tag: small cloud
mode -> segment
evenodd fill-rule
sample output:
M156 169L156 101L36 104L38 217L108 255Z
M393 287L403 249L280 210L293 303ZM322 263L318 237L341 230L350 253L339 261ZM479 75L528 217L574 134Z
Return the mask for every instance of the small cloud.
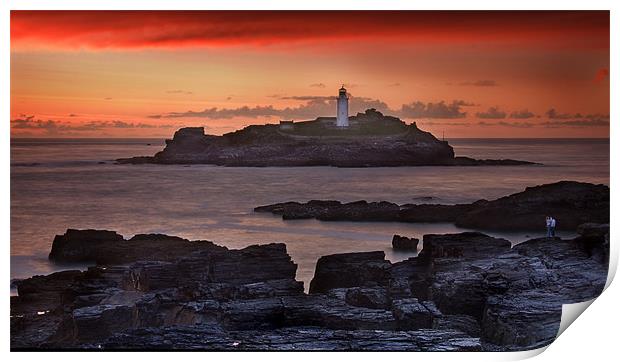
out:
M252 107L246 106L235 108L220 108L214 107L205 109L201 111L193 111L191 110L183 112L171 112L164 114L150 115L146 117L154 119L167 118L174 118L197 117L212 119L228 119L236 117L246 117L250 118L265 117L270 117L279 115L282 112L271 105L267 106L256 106Z
M118 129L153 128L158 126L139 122L127 122L119 120L109 121L92 121L81 123L64 122L50 119L46 120L35 119L33 115L10 120L11 129L22 130L30 130L42 132L48 135L54 135L65 134L74 132L97 131L114 128Z
M492 87L499 86L499 84L494 80L479 80L475 81L468 81L459 83L460 86L467 86L486 87Z
M560 113L553 108L545 112L546 117L550 119L574 119L583 118L590 119L609 118L609 114L605 115L601 114L589 114L583 115L580 113L573 113L575 114L567 113Z
M397 82L395 83L388 84L388 87L400 87L401 85L402 84Z
M535 114L526 109L522 109L524 110L514 111L510 114L510 118L517 119L527 119L532 118L536 116Z
M444 122L426 121L422 121L418 123L424 126L468 126L471 124L464 122Z
M71 117L78 117L78 115L76 114L75 114L72 113L67 116Z
M143 123L123 122L125 121L116 120L118 121L110 121L112 122L103 121L95 122L95 124L99 124L100 127L105 128L156 128L157 126L155 125Z
M485 112L480 112L476 113L477 118L488 119L501 119L506 118L507 114L499 109L498 107L491 107Z
M316 88L326 88L326 85L322 83L312 83L314 84L310 84L309 87Z
M193 92L184 90L167 90L166 93L169 94L178 94L189 95L193 94Z
M226 96L226 101L229 101L233 99L233 97L232 96L228 96L227 98Z
M564 113L565 114L558 113L553 107L546 112L545 113L546 116L551 119L567 119L574 118L574 116L573 115Z
M460 100L454 100L453 102L448 104L443 101L436 103L428 102L430 103L425 103L418 101L402 105L400 110L394 113L402 117L411 118L442 118L446 119L459 118L464 118L467 113L462 111L461 107L466 106L470 106L473 104Z
M503 127L524 128L530 128L535 126L535 124L528 122L505 122L507 121L491 122L481 121L477 123L478 126L487 127L492 127L496 126Z
M600 83L606 79L610 78L609 77L609 69L605 68L600 68L596 73L594 78L594 82L596 83Z
M105 97L104 100L112 100L112 98L110 97Z
M279 96L278 99L289 100L310 101L327 101L338 98L335 96Z
M609 120L597 118L598 119L585 119L571 120L551 121L545 122L540 125L550 128L570 127L574 128L597 127L609 127Z

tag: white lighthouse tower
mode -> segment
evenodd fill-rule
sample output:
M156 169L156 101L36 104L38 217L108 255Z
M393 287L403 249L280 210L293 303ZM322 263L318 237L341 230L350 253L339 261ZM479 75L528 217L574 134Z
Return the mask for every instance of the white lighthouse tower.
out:
M339 94L337 102L337 114L336 127L349 127L348 112L348 97L347 92L343 85L339 90Z

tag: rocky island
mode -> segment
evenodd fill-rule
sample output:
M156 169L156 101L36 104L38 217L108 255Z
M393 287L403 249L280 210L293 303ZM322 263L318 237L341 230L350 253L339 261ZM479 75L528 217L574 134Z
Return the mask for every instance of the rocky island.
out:
M586 222L608 223L610 212L609 186L571 181L561 181L557 183L528 187L523 191L494 200L479 200L473 203L448 205L444 204L408 204L400 205L390 202L368 202L364 200L347 203L331 200L313 200L303 203L293 201L256 207L255 212L268 212L279 215L284 219L304 219L313 218L325 221L383 221L414 222L451 222L461 227L488 230L539 230L544 227L545 216L552 215L559 220L558 230L574 230L579 225Z
M417 166L434 165L455 166L508 165L532 165L532 162L507 159L497 160L478 160L466 157L455 157L453 148L445 141L439 140L430 133L419 129L415 122L409 125L395 117L386 116L374 109L369 109L364 112L348 118L348 127L336 127L336 117L320 117L311 121L298 122L284 121L279 124L253 125L237 131L218 136L204 134L204 127L191 127L179 129L171 140L166 140L166 148L153 156L117 159L117 163L196 164L209 164L227 166L247 166L254 167L277 166L321 166L354 167Z
M18 296L11 296L11 350L358 350L391 351L494 351L534 349L551 343L559 330L562 304L586 301L599 295L605 285L609 252L609 225L587 224L580 227L580 236L573 239L547 238L529 240L512 248L509 241L477 233L425 235L420 256L396 263L386 260L382 251L328 255L319 258L308 294L304 292L303 283L295 279L296 267L283 244L254 245L236 251L202 241L197 242L164 235L143 235L127 239L112 231L72 230L54 239L50 260L99 260L98 264L85 271L70 270L17 281ZM123 248L131 250L150 243L169 245L170 255L128 252L126 257L117 252Z

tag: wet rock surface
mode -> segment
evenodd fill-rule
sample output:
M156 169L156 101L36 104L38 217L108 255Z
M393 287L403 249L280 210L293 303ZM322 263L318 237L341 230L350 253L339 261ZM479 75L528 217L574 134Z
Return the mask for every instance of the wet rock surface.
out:
M238 250L210 248L174 258L149 259L118 265L99 265L84 271L68 271L16 281L19 296L11 297L11 349L160 350L339 350L462 351L493 350L526 350L551 343L558 331L562 304L581 302L596 297L602 290L607 276L608 232L605 226L591 224L580 227L581 235L574 239L545 238L529 240L512 248L506 240L493 238L480 233L425 235L421 255L395 264L387 261L383 252L349 253L324 256L319 261L308 294L304 293L302 283L295 280L296 267L283 244L257 245ZM161 240L173 240L160 235Z
M305 203L288 202L256 207L255 212L269 212L280 216L284 219L302 219L313 218L326 221L388 221L411 222L452 222L461 227L488 230L544 230L546 216L551 215L558 221L557 229L574 231L579 225L589 222L603 224L609 223L609 186L571 181L561 181L555 183L526 188L523 192L517 193L491 201L480 200L470 204L445 205L439 204L408 204L400 205L386 201L376 202L359 201L348 203L333 201L313 200Z
M353 126L348 129L336 129L331 125L336 119L327 117L320 117L315 120L295 123L295 130L282 131L277 124L254 125L221 136L205 135L203 127L189 127L179 129L171 140L167 140L165 149L151 157L137 157L120 159L116 162L135 164L147 163L170 164L211 164L227 166L247 166L254 167L277 166L313 166L368 167L438 165L459 166L500 165L531 165L531 162L512 160L477 160L465 157L455 158L453 149L447 142L439 140L430 133L418 129L416 124L407 125L396 117L386 116L372 108L349 118Z

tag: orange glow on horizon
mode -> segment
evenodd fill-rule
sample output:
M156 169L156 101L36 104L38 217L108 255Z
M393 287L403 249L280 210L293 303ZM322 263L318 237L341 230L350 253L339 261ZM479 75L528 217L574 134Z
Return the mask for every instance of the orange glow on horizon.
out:
M252 124L273 123L283 119L308 119L336 114L327 97L335 96L341 83L346 83L359 109L373 107L440 135L444 130L449 137L609 137L609 11L409 12L405 11L317 12L264 11L260 12L235 11L11 11L11 136L16 137L170 137L178 127L204 125L208 133L221 134Z

